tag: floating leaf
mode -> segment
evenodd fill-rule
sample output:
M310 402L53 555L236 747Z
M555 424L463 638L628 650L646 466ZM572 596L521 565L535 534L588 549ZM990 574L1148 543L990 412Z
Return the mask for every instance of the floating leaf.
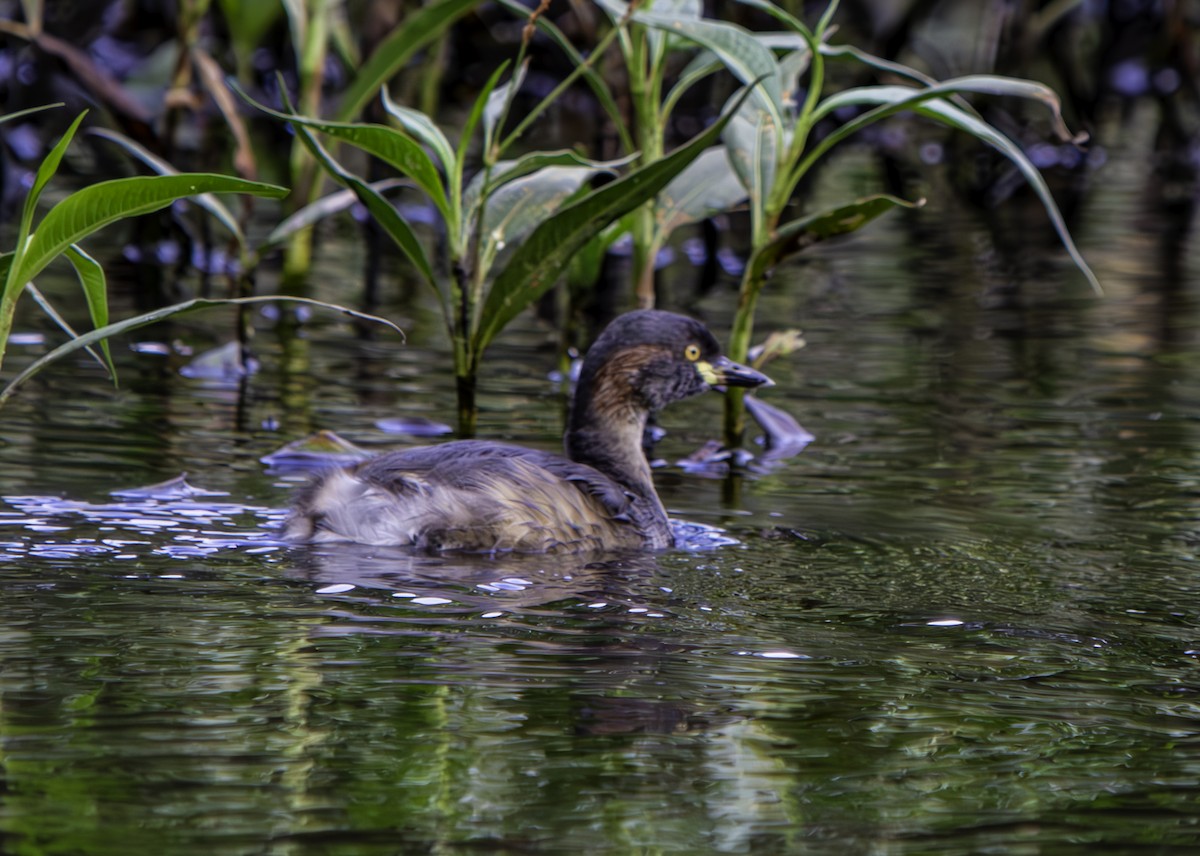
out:
M299 470L303 471L351 464L371 457L371 453L353 444L331 431L323 430L309 436L287 444L276 451L260 458L261 462L274 470Z
M186 481L187 472L175 477L159 483L140 487L119 489L110 491L110 495L117 497L168 500L175 500L202 497L229 496L228 492L222 491L216 491L195 487Z

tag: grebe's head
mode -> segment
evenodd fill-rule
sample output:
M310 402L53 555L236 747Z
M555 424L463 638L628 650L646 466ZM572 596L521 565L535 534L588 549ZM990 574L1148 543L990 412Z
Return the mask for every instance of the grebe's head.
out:
M751 368L737 364L722 355L718 342L703 324L685 316L659 310L640 310L621 315L611 323L588 351L582 366L576 404L588 404L598 411L631 407L654 412L668 404L714 388L763 386L773 384L767 376Z

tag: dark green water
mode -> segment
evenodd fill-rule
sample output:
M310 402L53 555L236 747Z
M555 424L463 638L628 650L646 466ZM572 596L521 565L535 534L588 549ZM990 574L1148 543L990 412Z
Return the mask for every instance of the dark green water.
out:
M353 548L292 549L270 540L296 477L268 471L259 458L319 427L376 448L410 441L378 431L375 420L400 416L453 417L448 362L437 324L420 301L387 308L411 337L359 343L351 330L321 318L285 346L265 326L257 344L261 370L241 384L179 377L178 358L119 350L123 388L114 392L82 361L46 373L0 413L0 822L7 853L957 853L1160 852L1200 845L1200 621L1197 432L1200 427L1200 320L1194 300L1195 261L1167 278L1157 222L1138 207L1139 166L1114 159L1110 180L1096 186L1076 231L1109 292L1097 299L1064 263L1036 207L1011 202L1007 246L948 199L819 253L772 285L759 324L803 327L809 347L770 370L780 383L764 397L794 414L817 439L797 457L732 479L672 464L718 432L718 397L684 403L665 413L659 489L676 519L721 528L732 542L695 534L690 550L598 560L527 558L426 558ZM563 404L549 332L526 319L492 352L485 377L480 435L556 448ZM352 293L357 243L326 248L320 273L334 298ZM188 472L191 484L223 494L178 500L110 495ZM147 340L215 345L219 321L147 331ZM724 329L732 299L723 291L691 308ZM17 370L40 350L16 344L5 369Z

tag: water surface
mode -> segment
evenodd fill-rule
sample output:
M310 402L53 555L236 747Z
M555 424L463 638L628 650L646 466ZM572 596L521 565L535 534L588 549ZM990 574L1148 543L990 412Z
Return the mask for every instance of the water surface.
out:
M187 354L221 343L224 322L212 318L147 332L166 354L118 348L123 384L115 392L83 361L42 375L0 413L0 825L14 853L866 852L899 853L1162 851L1200 841L1200 597L1197 593L1198 317L1190 294L1163 281L1155 222L1118 217L1136 198L1117 181L1096 189L1077 232L1109 293L1096 299L1046 236L1037 206L1011 201L1027 230L991 229L951 199L827 248L771 283L760 326L803 328L809 347L770 370L779 385L766 393L817 437L799 456L732 475L683 469L675 463L718 432L718 397L685 402L664 414L658 485L687 538L679 551L599 557L430 557L359 547L290 548L273 537L298 474L268 469L260 458L310 431L328 427L371 450L427 441L384 433L375 423L400 417L453 418L449 362L437 322L419 299L386 307L410 336L362 341L336 321L315 319L298 338L276 338L265 321L255 347L261 370L241 380L180 376ZM556 449L565 397L553 380L555 334L525 318L493 350L484 375L480 435ZM358 246L351 240L327 246L318 280L344 299ZM113 495L185 473L204 495ZM725 289L689 307L724 330L733 300ZM40 348L15 345L6 367L19 370ZM672 273L677 294L690 273Z

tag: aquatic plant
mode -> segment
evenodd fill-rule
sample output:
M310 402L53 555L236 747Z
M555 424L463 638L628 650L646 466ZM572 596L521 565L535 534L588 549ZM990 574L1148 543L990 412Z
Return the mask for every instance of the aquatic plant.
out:
M41 163L25 199L14 249L0 255L0 362L2 366L18 300L27 292L68 336L70 340L41 358L10 382L0 394L0 404L11 395L16 386L54 360L80 349L88 349L116 380L107 338L179 314L210 306L237 305L279 299L278 295L219 300L190 300L117 322L109 322L107 280L103 267L79 243L115 221L157 211L183 199L194 198L235 232L237 225L212 193L240 193L279 199L288 192L285 188L228 176L204 173L179 173L122 178L94 183L65 196L35 223L38 200L53 177L87 112L79 114ZM61 256L72 265L82 287L94 330L80 335L32 283L43 270ZM10 121L34 111L24 111L0 117L0 122ZM344 312L342 307L309 300L303 301Z
M342 95L336 117L339 122L353 120L384 83L409 61L414 54L442 35L459 19L478 4L481 0L437 0L429 5L413 9L358 67ZM298 111L310 116L321 113L321 93L324 69L340 5L326 0L290 0L284 3L297 59L297 83L295 101ZM289 161L294 198L292 214L316 204L322 193L316 163L303 139L298 137L293 143ZM302 228L288 235L284 263L284 282L296 282L306 277L311 266L311 228Z
M828 43L838 0L829 3L813 29L769 0L738 0L783 22L789 33L755 33L726 22L703 18L698 4L656 1L648 10L630 8L619 0L596 0L611 13L663 34L657 43L641 38L657 58L667 35L689 41L700 48L664 101L666 108L678 101L680 89L722 68L744 84L732 99L742 99L722 137L728 159L710 158L707 174L695 176L696 187L713 186L722 169L733 169L744 191L751 226L749 258L739 286L739 302L727 345L732 360L747 359L758 297L777 264L818 241L854 231L890 209L915 204L882 194L815 212L805 211L796 189L823 156L865 127L905 110L965 133L994 148L1014 164L1038 196L1071 259L1098 292L1100 286L1080 254L1041 174L1017 144L982 119L961 96L969 94L1012 96L1044 103L1051 111L1056 130L1064 139L1072 139L1062 120L1058 98L1050 88L1036 82L993 75L973 75L939 82L903 65L866 54L854 47ZM829 60L852 62L902 81L826 92L825 64ZM669 108L655 114L657 94L663 92L664 63L657 59L637 66L658 77L634 90L633 97L651 121L664 122ZM726 397L725 438L728 445L740 445L744 427L743 392L737 391ZM663 200L659 200L658 233L651 232L649 251L661 242ZM639 274L641 303L652 300L644 271ZM817 139L812 132L821 122L836 122L834 129Z
M384 106L399 128L369 123L328 121L286 112L258 108L292 124L300 138L329 175L353 192L413 265L418 276L436 292L452 346L458 394L458 426L461 436L473 435L477 418L476 383L482 355L495 336L522 310L556 284L576 253L608 226L662 190L717 139L741 100L705 131L667 156L632 170L598 188L589 188L588 181L601 172L613 173L626 162L601 163L571 151L534 151L508 161L503 155L566 86L589 70L598 50L506 133L505 124L526 69L525 54L537 16L535 12L526 30L512 77L501 85L507 66L498 67L476 98L456 147L426 113L396 104L384 93ZM413 182L439 213L447 235L444 258L432 259L411 224L371 186L340 164L313 132L350 144L379 159ZM482 143L482 165L468 182L469 148L478 133Z

